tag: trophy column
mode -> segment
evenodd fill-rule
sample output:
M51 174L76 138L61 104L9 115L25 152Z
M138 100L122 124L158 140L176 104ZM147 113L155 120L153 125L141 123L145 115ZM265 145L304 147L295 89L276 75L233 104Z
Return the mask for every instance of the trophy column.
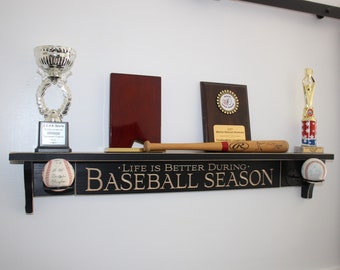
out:
M36 99L39 111L44 117L44 121L39 121L38 145L34 152L71 152L71 148L69 146L69 127L68 122L63 122L62 119L68 112L71 102L71 92L66 83L67 79L71 74L70 70L73 65L76 56L76 52L71 48L63 46L58 46L48 45L46 46L40 46L35 48L34 51L36 62L39 67L38 72L42 77L42 82L36 93ZM47 107L44 98L47 89L53 85L54 85L62 91L63 97L63 102L58 109L51 109Z

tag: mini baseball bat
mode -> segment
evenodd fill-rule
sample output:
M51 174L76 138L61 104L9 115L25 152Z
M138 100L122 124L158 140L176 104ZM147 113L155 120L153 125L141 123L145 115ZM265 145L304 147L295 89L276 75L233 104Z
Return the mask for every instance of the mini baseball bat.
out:
M276 153L282 153L288 151L289 145L287 141L281 140L266 140L258 141L260 140L252 141L235 141L217 142L195 143L152 143L148 141L144 141L144 151L147 152L154 151L177 150L200 150L204 151L227 152L246 152L250 153L253 152Z

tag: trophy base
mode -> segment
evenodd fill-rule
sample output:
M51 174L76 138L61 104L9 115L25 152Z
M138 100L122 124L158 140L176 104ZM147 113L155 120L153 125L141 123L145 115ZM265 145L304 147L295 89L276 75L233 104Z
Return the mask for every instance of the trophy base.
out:
M315 146L305 146L301 145L303 146L295 146L294 148L294 152L297 153L324 153L324 149L323 147Z
M73 152L69 146L68 122L57 122L39 121L39 134L38 145L35 149L35 152Z
M35 150L35 152L48 153L59 153L72 152L72 149L70 148L63 148L55 147L57 148L47 147L36 147Z

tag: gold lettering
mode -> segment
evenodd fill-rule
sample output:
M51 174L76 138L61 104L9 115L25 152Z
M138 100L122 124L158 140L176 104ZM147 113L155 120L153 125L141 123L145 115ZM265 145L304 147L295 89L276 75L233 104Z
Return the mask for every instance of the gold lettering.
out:
M248 181L248 177L247 179L248 173L247 171L241 171L240 174L240 179L239 184L242 188L243 187L247 186L249 182ZM242 184L242 182L240 181L244 180L244 184Z
M170 177L169 174L165 174L166 176L162 186L161 189L166 189L163 187L167 184L171 185L170 186L170 189L174 189L176 187L174 187Z
M250 172L249 179L250 183L252 186L256 186L260 184L261 180L261 175L260 171L256 170L254 170ZM258 181L254 183L253 180L253 175L257 176L255 180L256 180Z
M213 179L209 177L213 177L214 174L210 172L211 173L206 173L205 175L205 179L206 181L204 183L204 187L206 188L210 188L214 187L214 183L215 184Z
M272 169L271 167L270 172L271 173L269 177L268 172L267 174L266 170L262 169L262 176L263 180L262 185L265 185L264 181L265 179L266 178L270 184L271 186L273 183L273 167Z
M108 189L109 185L113 185L114 186L114 190L120 190L120 189L113 174L113 173L108 174L110 175L109 181L108 182L104 190L102 191L108 191Z
M223 187L225 186L225 182L224 179L225 173L223 172L216 172L217 179L215 180L217 180L216 187Z
M131 182L131 174L126 173L122 174L121 179L122 182L127 184L129 186L124 188L122 184L121 186L121 189L125 191L128 191L132 189L133 187L132 183ZM125 178L126 177L128 178Z
M164 164L164 171L172 171L172 165L170 164Z
M216 170L216 164L209 163L208 168L209 171L213 171Z
M144 179L144 174L134 174L135 178L135 186L134 190L144 190L145 188L143 181ZM138 185L141 184L140 186Z
M86 169L88 173L87 182L87 184L88 182L86 191L91 192L93 192L101 190L103 186L103 182L101 178L102 172L97 168L86 168ZM98 183L98 187L96 188L91 188L91 181L97 181ZM95 176L91 176L91 173L92 171L97 172L97 175Z
M130 172L131 170L132 169L128 168L126 164L122 164L122 171L125 172Z
M147 190L156 190L160 188L159 175L155 174L149 174L148 177L148 182L149 184ZM153 188L152 185L154 182L155 186Z
M122 164L122 171L125 172L146 172L147 170L147 166L145 165L138 165L140 164L130 165Z
M238 187L239 186L236 180L236 178L234 172L231 172L229 180L227 185L225 186L228 187L230 186L230 182L233 182L235 187Z
M176 174L177 178L177 182L176 189L184 189L188 186L187 185L181 186L180 184L181 174Z
M151 171L154 172L160 172L161 170L161 169L160 165L151 165Z
M189 179L188 180L188 188L194 189L198 187L198 184L194 185L192 185L192 173L191 173L189 174L188 175Z

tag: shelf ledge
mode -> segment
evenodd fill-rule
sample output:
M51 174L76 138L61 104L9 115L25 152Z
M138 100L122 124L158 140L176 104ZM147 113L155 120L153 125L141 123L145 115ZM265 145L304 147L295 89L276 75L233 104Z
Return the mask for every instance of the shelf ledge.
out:
M301 0L240 0L243 1L250 2L254 3L267 5L270 6L283 8L298 11L308 13L316 15L319 19L326 17L328 17L340 19L340 8L338 7L324 4L313 2Z
M25 208L27 213L33 213L33 196L83 195L117 194L136 193L154 193L196 191L216 191L220 190L274 188L293 186L299 186L302 190L301 196L308 199L312 198L314 184L303 178L301 173L301 169L305 161L312 158L319 159L323 162L334 159L334 154L312 153L230 153L197 152L193 153L9 153L9 159L12 164L23 164L26 202ZM74 168L75 178L72 184L63 191L54 191L44 186L42 176L45 166L51 159L64 159Z

